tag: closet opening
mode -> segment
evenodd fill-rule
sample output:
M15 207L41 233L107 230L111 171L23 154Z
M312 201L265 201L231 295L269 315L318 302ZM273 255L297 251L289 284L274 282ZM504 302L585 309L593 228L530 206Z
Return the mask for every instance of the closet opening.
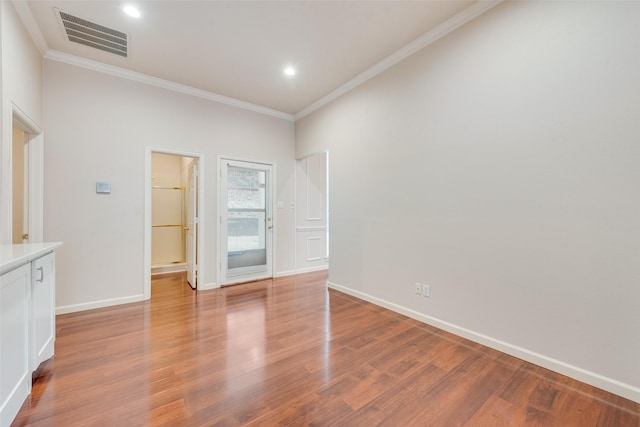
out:
M146 164L145 209L145 282L144 295L147 300L151 295L151 276L171 274L182 274L192 289L198 289L202 271L199 260L203 259L202 232L202 200L200 187L202 155L169 150L153 149L148 148Z

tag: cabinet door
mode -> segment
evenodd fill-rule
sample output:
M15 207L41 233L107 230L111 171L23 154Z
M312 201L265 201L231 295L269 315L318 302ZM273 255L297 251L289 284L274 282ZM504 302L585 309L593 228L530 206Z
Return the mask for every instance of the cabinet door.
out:
M31 362L32 370L36 370L41 363L53 356L54 351L55 331L55 253L50 253L32 262L32 318L31 333L32 339Z
M31 383L31 372L29 364L29 328L30 316L29 312L30 298L30 264L25 265L0 276L0 426L8 426L13 420L30 391Z

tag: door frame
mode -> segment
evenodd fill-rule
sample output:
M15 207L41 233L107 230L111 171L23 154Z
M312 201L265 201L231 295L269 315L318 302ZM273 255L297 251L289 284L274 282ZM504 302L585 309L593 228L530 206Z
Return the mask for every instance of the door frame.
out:
M271 237L271 278L275 277L276 256L277 240L277 215L274 203L276 199L277 179L277 166L275 162L261 160L249 159L223 155L217 155L217 217L216 221L217 225L217 254L216 265L218 282L219 286L229 285L248 281L243 279L241 275L238 280L233 280L227 281L226 277L223 273L222 262L228 254L223 254L222 229L222 213L226 206L227 200L223 200L222 181L222 163L226 161L250 163L267 166L271 168L269 200L272 222L273 227Z
M144 246L143 299L147 300L151 298L151 269L152 221L152 153L168 154L183 157L190 157L198 160L198 174L199 182L197 194L198 204L198 216L197 247L198 259L197 266L199 279L195 289L200 289L205 275L205 263L202 261L206 259L205 252L205 223L206 225L204 184L205 178L205 157L203 153L198 153L179 150L146 146L145 151L144 205Z
M25 206L28 210L28 220L26 225L29 231L29 243L38 243L44 240L44 152L44 133L37 123L33 120L13 102L10 102L11 122L6 126L8 135L7 140L12 149L13 143L13 124L24 131L25 139L25 148L28 153L28 164L27 177L28 192L24 200ZM13 221L12 200L13 178L6 180L2 190L7 197L5 205L7 210L7 236L0 236L0 240L5 240L5 243L12 243ZM8 172L6 176L12 177L13 163L12 150L7 152L7 160L3 166L7 166Z
M199 188L199 162L194 159L189 162L187 172L187 184L183 195L184 199L183 210L183 219L186 219L186 232L183 239L185 260L187 275L187 281L193 289L197 289L198 279L198 253L197 246L198 238L197 231L199 227L199 215L198 204L199 198L197 192ZM195 270L191 270L189 261L190 255L195 266ZM195 217L195 221L191 222L191 216ZM185 213L190 213L190 215L185 215ZM195 232L191 231L195 228Z

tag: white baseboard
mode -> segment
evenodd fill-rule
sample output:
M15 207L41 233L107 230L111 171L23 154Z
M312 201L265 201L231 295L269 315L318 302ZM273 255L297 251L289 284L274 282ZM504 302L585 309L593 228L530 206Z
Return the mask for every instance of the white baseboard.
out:
M140 294L140 295L102 300L85 303L64 306L56 307L56 315L64 314L88 310L113 306L135 302L144 301L144 295ZM198 290L205 290L216 289L221 287L215 283L201 284L198 285Z
M212 283L199 283L198 282L197 287L199 291L203 291L208 290L221 288L219 287L221 286L214 282Z
M640 403L640 388L604 376L569 364L526 349L467 329L399 305L347 287L328 281L329 288L336 290L385 308L462 337L545 368L631 400Z
M329 266L327 265L320 265L322 266L311 267L293 270L278 272L273 276L277 278L280 277L284 277L294 275L307 273L319 271L328 270Z
M155 275L171 273L178 272L182 272L186 271L186 265L184 264L173 264L175 265L171 265L152 267L151 273L153 277L153 275Z
M138 295L102 300L85 303L63 306L56 307L56 315L88 310L136 302L143 301L145 296L142 294Z

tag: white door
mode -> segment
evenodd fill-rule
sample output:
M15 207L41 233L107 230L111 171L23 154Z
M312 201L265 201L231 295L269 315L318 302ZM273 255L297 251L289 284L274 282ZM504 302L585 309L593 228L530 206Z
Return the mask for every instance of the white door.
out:
M25 200L25 229L24 234L28 234L28 242L33 243L43 242L44 238L43 233L43 227L44 219L43 215L44 193L44 176L43 178L44 164L43 152L44 148L44 138L42 133L39 134L29 133L29 142L25 145L29 152L24 156L28 159L28 163L25 167L29 177L25 176L25 192L28 196L28 200Z
M274 223L272 213L272 165L266 164L220 159L219 209L220 215L220 260L221 284L231 284L273 277L272 270L272 236Z
M328 266L328 153L324 152L311 155L297 161L296 170L296 247L295 268L302 270L320 269Z
M197 198L198 190L198 160L194 159L190 163L188 169L188 181L186 195L185 213L187 224L185 228L186 254L186 260L187 278L188 282L194 290L197 286L197 242L198 210Z

